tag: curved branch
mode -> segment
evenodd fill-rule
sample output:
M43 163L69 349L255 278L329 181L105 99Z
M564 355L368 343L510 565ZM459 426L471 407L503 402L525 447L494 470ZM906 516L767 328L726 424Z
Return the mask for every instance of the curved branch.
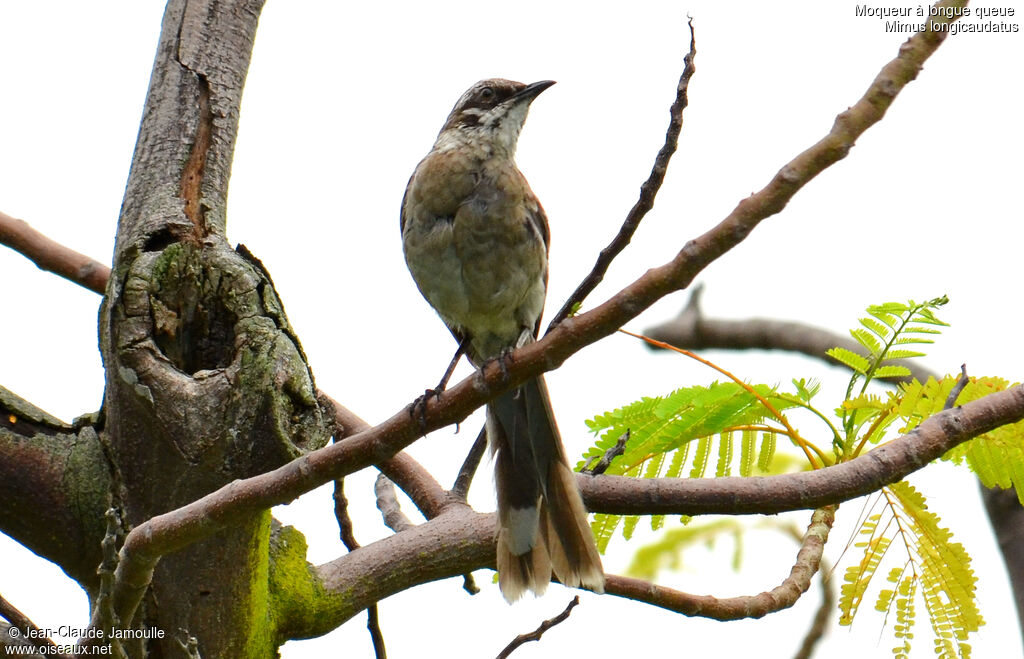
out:
M644 580L616 575L607 575L605 587L606 593L643 602L689 616L699 616L724 621L748 618L758 618L792 606L809 587L813 576L817 572L825 543L834 520L834 507L828 507L815 511L805 534L795 563L788 577L774 589L755 595L719 599L712 596L693 595L654 584Z
M10 622L7 628L0 627L0 648L21 645L20 640L24 639L29 645L34 647L41 652L45 651L51 656L55 656L59 659L69 659L68 655L60 651L56 645L47 635L48 631L41 631L32 620L11 604L0 595L0 617ZM21 634L10 634L11 627L19 630ZM31 656L43 656L32 652Z

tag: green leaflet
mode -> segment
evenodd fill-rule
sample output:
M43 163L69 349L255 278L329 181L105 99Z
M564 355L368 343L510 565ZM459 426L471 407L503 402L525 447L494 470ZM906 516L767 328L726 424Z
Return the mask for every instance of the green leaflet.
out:
M985 622L977 609L975 589L976 578L971 567L971 560L961 544L953 541L950 531L940 526L940 517L928 510L924 497L905 481L883 488L884 511L867 517L858 533L861 538L854 546L862 551L861 561L846 570L840 598L841 625L851 624L881 565L893 546L900 545L903 564L888 571L887 581L895 587L879 589L874 608L889 615L895 610L894 637L902 644L892 649L895 657L906 657L910 652L916 593L921 592L935 637L935 654L945 659L970 657L970 646L964 641Z
M712 437L733 427L758 423L769 417L770 413L755 396L735 382L715 382L708 386L696 386L679 389L665 396L647 397L611 412L599 415L586 422L589 429L601 438L584 454L581 466L604 455L628 428L631 434L624 453L615 459L606 474L619 474L658 455L676 450L693 440ZM777 394L774 387L761 384L752 387L779 411L793 407L798 403ZM699 455L694 464L705 464L708 455ZM731 453L723 465L731 464Z
M655 578L662 569L679 570L682 566L682 555L686 549L699 545L712 545L723 535L734 539L733 563L734 569L738 569L742 550L742 536L746 527L734 519L719 519L714 521L669 530L660 536L658 540L639 549L626 571L628 575L649 580Z
M859 320L862 327L851 330L851 334L864 350L864 354L858 354L844 348L836 347L826 353L853 371L848 387L844 405L837 410L845 435L839 448L843 457L848 457L861 439L865 425L875 420L881 410L853 406L859 397L854 394L858 381L862 381L859 394L863 396L869 383L877 378L898 378L910 376L910 371L905 365L893 363L895 360L923 356L924 352L894 347L899 346L928 344L933 342L928 336L940 333L939 326L949 326L935 316L934 310L948 303L946 296L919 303L912 301L905 303L894 302L869 306L866 311L869 315ZM872 432L871 441L879 441L884 427Z
M1001 427L959 445L944 455L942 459L970 467L985 487L1016 488L1020 502L1024 505L1024 421ZM900 431L905 433L914 429L926 418L941 411L957 380L955 376L949 375L938 381L930 379L924 385L915 381L908 385L901 386L902 395L896 413L906 424ZM957 404L963 404L1006 389L1011 385L1005 379L988 377L977 377L968 382L958 397Z

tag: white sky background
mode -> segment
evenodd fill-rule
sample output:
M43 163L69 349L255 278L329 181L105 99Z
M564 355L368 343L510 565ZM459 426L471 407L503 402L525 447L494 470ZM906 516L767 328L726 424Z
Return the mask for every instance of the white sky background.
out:
M484 76L560 82L535 102L520 143L519 164L548 211L552 233L549 317L583 277L634 201L661 143L687 43L686 13L695 17L699 53L680 145L655 208L587 306L594 306L721 220L745 196L763 187L783 164L827 133L836 114L854 103L907 36L885 32L883 20L854 16L855 2L691 2L599 3L429 3L270 2L264 10L245 94L229 204L229 240L246 244L268 267L314 368L318 386L371 422L385 419L438 379L454 348L450 335L416 291L401 256L397 213L407 179L463 90ZM926 361L934 370L1022 378L1020 282L1022 146L1021 34L960 34L948 40L847 158L810 183L782 213L764 222L746 241L701 274L708 316L793 318L844 332L870 303L950 295L951 302L939 316L952 323ZM107 262L159 33L162 2L0 2L0 209L80 251ZM66 420L98 408L104 378L96 345L97 296L47 273L5 248L0 251L1 385ZM724 624L682 617L621 599L585 594L569 621L513 654L518 659L585 653L790 657L819 601L814 589L794 609L757 621ZM484 592L471 599L452 578L383 601L380 614L390 657L493 657L512 638L562 610L572 594L554 585L546 597L508 607L484 570L476 575ZM715 379L717 374L682 358L651 354L631 338L616 335L574 356L548 380L569 454L577 455L591 442L582 420L636 398ZM974 558L985 625L974 640L975 658L1020 656L1020 640L1006 578L970 475L941 465L913 479ZM686 569L661 581L690 592L727 596L768 590L788 574L796 546L780 535L758 531L745 540L746 571L730 573L731 543L686 555ZM0 592L42 626L86 624L86 598L59 570L0 536ZM822 409L844 390L845 374L808 359L758 353L713 353L707 356L753 382L787 382L793 375L825 378ZM342 554L326 489L274 513L308 535L313 563ZM889 656L893 641L867 600L852 631L833 626L820 654L835 657ZM475 417L457 435L447 428L414 445L410 451L449 484L480 423ZM373 657L362 613L327 638L285 646L285 658L326 656ZM371 471L348 479L357 536L364 545L388 533L373 506ZM826 556L836 561L862 505L854 501L843 507ZM677 313L686 293L667 298L628 326L638 332ZM607 571L622 571L637 544L616 540L606 560ZM926 616L920 605L914 657L932 656ZM478 509L494 506L485 468L471 491Z

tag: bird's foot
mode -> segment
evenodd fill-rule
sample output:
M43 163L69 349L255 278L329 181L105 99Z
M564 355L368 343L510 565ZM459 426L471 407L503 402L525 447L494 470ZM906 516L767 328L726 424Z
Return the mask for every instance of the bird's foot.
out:
M437 389L427 389L408 406L410 417L414 418L418 423L422 434L426 434L426 406L428 401L432 396L435 400L439 400L443 392L443 388Z

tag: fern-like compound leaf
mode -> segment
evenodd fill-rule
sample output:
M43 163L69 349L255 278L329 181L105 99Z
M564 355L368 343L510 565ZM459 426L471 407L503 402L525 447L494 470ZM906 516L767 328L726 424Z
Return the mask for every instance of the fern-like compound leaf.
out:
M845 348L838 347L827 350L827 354L860 375L866 375L870 367L870 362L864 357Z

